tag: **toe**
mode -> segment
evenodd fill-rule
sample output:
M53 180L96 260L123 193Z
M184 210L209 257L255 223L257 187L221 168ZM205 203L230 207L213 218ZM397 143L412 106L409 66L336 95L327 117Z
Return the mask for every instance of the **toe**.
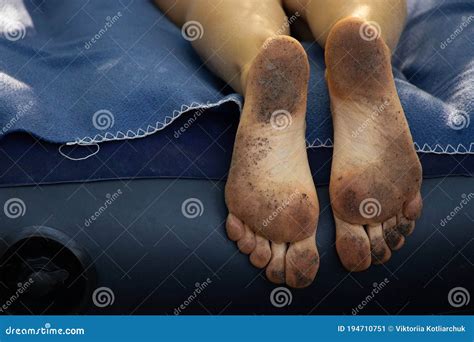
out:
M244 234L242 238L237 242L238 247L241 252L245 254L249 254L255 249L256 245L256 238L254 232L246 225L244 225Z
M370 242L366 232L365 231L363 226L359 225L353 225L343 221L335 217L336 229L336 248L340 259L345 268L350 271L362 271L368 268L371 263L371 251Z
M403 235L398 232L397 227L397 219L396 217L392 217L392 218L388 220L383 223L383 235L385 240L387 244L390 248L392 250L396 250L400 249L403 245L405 240Z
M300 241L290 244L286 257L286 263L285 267L286 273L286 283L290 286L296 288L303 288L309 286L314 279L319 268L319 256L316 245L315 239L315 235Z
M410 220L405 217L401 215L400 214L397 218L397 226L396 228L398 232L404 236L408 236L413 232L415 225L415 221Z
M269 280L274 283L279 284L285 283L285 258L287 250L287 246L286 243L277 243L271 242L271 259L266 269L266 275Z
M372 262L374 264L381 264L389 260L391 256L391 251L389 247L388 247L386 243L383 235L382 224L377 224L373 225L369 225L367 228L367 233L370 239Z
M228 238L233 241L237 241L241 239L244 235L245 230L244 225L241 220L239 220L236 216L231 213L230 212L227 218L226 227Z
M250 256L250 260L253 265L258 268L263 268L269 263L271 256L271 251L269 241L261 236L256 235L256 247L252 252Z
M414 220L418 219L421 213L422 209L422 201L421 194L419 191L418 193L413 200L406 202L403 209L403 214L406 218L410 220Z

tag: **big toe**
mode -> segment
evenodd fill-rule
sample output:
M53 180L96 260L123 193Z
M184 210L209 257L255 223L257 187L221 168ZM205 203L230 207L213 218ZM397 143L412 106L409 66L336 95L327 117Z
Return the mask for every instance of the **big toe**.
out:
M245 230L244 225L241 220L239 220L236 216L229 212L226 223L226 228L227 234L230 240L235 241L239 241L244 236Z
M335 217L336 229L336 249L343 265L348 271L355 272L366 270L371 265L371 247L369 238L363 226L361 225L354 225L341 220Z
M286 277L286 283L290 286L296 288L303 288L309 286L313 281L319 268L319 254L316 246L315 237L313 234L312 236L303 240L293 243L291 243L287 251L285 267Z

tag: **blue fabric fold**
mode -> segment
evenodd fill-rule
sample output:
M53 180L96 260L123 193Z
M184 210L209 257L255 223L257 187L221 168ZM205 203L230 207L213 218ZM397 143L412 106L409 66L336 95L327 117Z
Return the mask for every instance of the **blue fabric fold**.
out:
M239 115L243 100L205 67L179 29L160 13L151 1L102 0L98 1L26 1L4 0L0 6L0 132L2 138L13 132L27 132L48 142L90 144L99 142L144 137L163 129L172 129L172 122L181 115L190 115L197 110L211 107L226 108L222 115ZM409 15L407 24L393 58L396 85L419 152L455 154L474 153L474 123L470 123L474 109L474 2L470 0L411 0L409 4ZM332 147L332 127L327 89L325 81L323 51L316 43L304 42L312 66L309 89L307 142L310 148ZM190 145L200 137L183 134L182 139ZM235 105L223 107L227 102Z

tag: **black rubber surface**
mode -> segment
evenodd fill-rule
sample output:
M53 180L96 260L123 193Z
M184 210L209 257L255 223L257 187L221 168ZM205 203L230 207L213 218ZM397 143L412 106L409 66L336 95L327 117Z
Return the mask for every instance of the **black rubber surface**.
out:
M394 253L391 260L383 266L373 266L363 273L348 273L341 266L334 247L334 230L329 203L327 187L318 187L321 214L317 237L321 260L321 267L316 281L308 289L285 292L291 303L280 308L272 304L271 293L277 286L268 282L261 271L251 266L247 256L239 253L235 244L226 239L224 227L227 212L224 202L224 183L201 180L181 180L173 179L121 181L8 188L0 189L0 201L2 208L9 199L19 199L25 204L18 218L10 218L0 211L0 253L7 253L12 244L25 235L41 236L51 228L65 234L70 241L60 234L62 243L74 251L87 274L88 290L80 294L71 292L71 300L83 295L83 304L80 308L62 303L59 311L63 313L114 314L173 314L177 311L182 314L354 314L419 314L474 314L473 299L457 308L449 303L448 294L454 288L462 286L470 297L474 292L474 178L455 177L425 180L423 185L424 211L413 234L402 249ZM32 306L30 298L20 296L8 310L15 314L15 306L29 305L32 313L58 313L53 294L49 309ZM195 219L183 216L182 204L191 197L197 212ZM94 300L93 289L107 287L106 307ZM77 291L69 278L67 288L58 289L64 302L64 291ZM0 292L7 298L9 293L5 283L0 283ZM195 216L190 208L186 216Z

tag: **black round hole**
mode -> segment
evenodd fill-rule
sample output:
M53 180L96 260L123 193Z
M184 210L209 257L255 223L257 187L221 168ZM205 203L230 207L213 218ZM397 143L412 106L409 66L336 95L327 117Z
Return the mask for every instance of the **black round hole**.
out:
M91 271L89 261L84 252L77 248L76 243L54 230L48 229L48 234L31 235L15 240L0 257L0 311L17 314L58 314L79 313L80 309L89 296L95 282L94 275Z

